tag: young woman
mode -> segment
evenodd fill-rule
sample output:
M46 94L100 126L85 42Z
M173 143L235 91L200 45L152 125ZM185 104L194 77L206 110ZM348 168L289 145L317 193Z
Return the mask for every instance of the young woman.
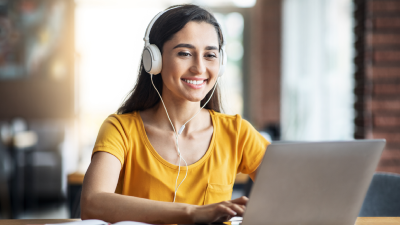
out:
M257 168L261 161L268 142L246 121L238 115L234 116L220 114L220 102L217 87L217 81L222 72L224 52L222 48L224 41L219 24L209 12L195 5L182 5L168 8L148 29L149 41L145 37L146 44L137 83L130 96L119 109L117 114L110 115L104 122L99 132L93 152L92 161L86 174L83 187L81 202L81 211L82 219L100 219L110 222L129 220L151 223L204 223L228 221L233 215L242 216L247 202L246 196L231 201L232 188L237 173L241 172L249 175L254 180ZM157 58L150 44L154 44L160 51L160 59L163 65L156 65Z

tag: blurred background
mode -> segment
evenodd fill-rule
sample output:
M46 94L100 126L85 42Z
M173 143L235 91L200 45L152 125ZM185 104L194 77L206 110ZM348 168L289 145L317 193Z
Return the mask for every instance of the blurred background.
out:
M91 153L100 126L106 117L116 111L135 84L144 43L143 38L147 25L157 12L176 4L193 3L209 9L221 24L227 43L228 67L220 83L224 113L242 115L270 140L294 140L308 141L386 138L387 144L377 170L400 174L400 1L394 0L124 0L0 0L0 218L73 218L78 205L83 176L90 162ZM247 176L238 175L233 196L248 192Z

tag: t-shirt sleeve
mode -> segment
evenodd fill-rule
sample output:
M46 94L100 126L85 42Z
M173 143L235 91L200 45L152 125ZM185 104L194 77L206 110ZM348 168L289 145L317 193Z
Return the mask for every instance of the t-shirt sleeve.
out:
M238 139L238 143L239 153L241 153L241 158L240 162L237 173L241 172L245 174L251 174L257 169L261 162L268 144L271 144L247 121L243 119L240 121L240 125Z
M110 115L103 123L100 129L93 149L92 156L96 152L106 152L111 154L118 158L122 165L123 165L126 154L128 147L128 139L126 134L126 130L116 115Z

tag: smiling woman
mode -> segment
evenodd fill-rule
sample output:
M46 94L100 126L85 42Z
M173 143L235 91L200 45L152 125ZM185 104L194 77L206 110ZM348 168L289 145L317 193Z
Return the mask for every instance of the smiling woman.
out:
M226 57L223 48L224 42L220 26L209 12L195 5L173 6L157 15L150 24L146 32L142 62L136 86L116 114L109 116L104 122L100 130L93 150L92 161L86 174L82 194L82 219L96 218L111 222L131 220L153 223L203 223L227 221L233 216L243 214L247 200L246 196L231 201L232 187L237 173L245 173L254 179L268 142L245 120L238 115L232 116L220 113L220 102L217 89L219 77L223 74ZM182 159L185 164L181 165Z

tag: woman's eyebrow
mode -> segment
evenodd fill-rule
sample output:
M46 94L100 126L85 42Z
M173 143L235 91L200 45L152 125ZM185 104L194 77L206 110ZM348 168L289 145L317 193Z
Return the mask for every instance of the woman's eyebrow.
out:
M177 45L172 49L183 47L183 48L196 49L196 47L191 44L188 44L182 43ZM205 47L205 50L218 50L218 47L216 46L209 46Z
M185 44L184 43L176 45L173 49L182 47L185 48L196 49L195 46L194 46L190 44Z
M208 46L204 49L209 50L218 50L218 47L216 46Z

